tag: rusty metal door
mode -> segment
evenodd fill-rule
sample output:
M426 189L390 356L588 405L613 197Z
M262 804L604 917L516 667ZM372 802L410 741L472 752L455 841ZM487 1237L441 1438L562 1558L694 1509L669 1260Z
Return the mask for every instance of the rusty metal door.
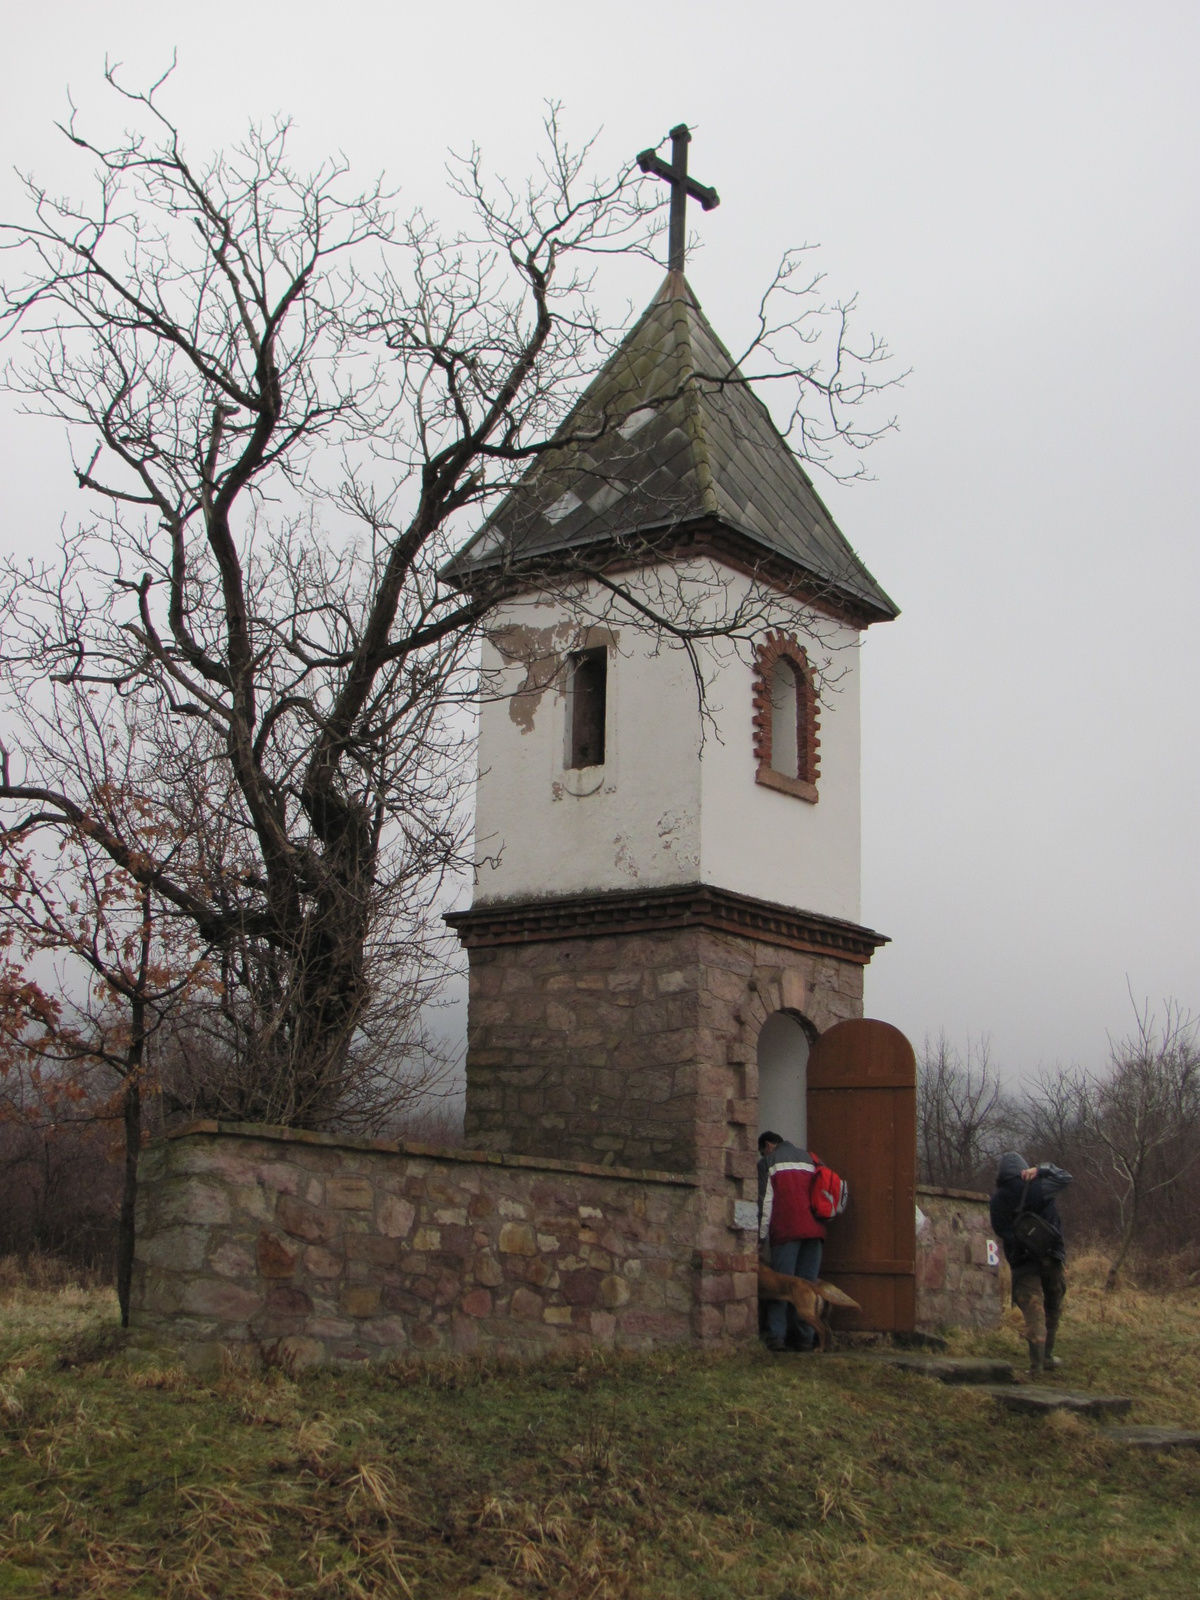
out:
M850 1182L850 1202L846 1213L829 1223L822 1274L858 1301L862 1312L838 1311L837 1327L911 1332L915 1325L916 1064L913 1049L899 1029L877 1020L858 1019L841 1022L821 1035L812 1048L807 1069L808 1101L807 1144L827 1164Z

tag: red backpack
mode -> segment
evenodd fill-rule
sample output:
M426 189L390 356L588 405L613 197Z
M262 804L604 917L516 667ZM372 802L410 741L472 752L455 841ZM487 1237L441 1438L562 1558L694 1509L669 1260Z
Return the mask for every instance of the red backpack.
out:
M810 1157L815 1168L810 1191L810 1205L814 1217L820 1221L826 1221L843 1214L849 1202L849 1184L831 1169L823 1164L815 1153L810 1151Z

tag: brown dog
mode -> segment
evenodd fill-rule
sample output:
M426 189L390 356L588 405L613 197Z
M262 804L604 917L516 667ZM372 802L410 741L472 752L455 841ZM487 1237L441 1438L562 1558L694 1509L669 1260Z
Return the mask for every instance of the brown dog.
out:
M760 1300L784 1300L793 1306L801 1320L815 1330L823 1354L828 1348L832 1332L821 1319L819 1311L822 1302L855 1309L861 1309L855 1301L835 1286L821 1280L812 1281L776 1272L760 1261L758 1265L758 1291Z

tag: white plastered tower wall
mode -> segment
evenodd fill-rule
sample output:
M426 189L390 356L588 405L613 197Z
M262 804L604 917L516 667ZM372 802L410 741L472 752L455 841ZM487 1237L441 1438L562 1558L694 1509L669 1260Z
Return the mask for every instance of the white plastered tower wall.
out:
M510 604L494 621L492 637L508 635L514 647L537 652L535 672L547 687L521 691L531 673L524 662L512 662L491 641L485 642L482 662L488 693L480 717L475 836L478 862L475 903L688 883L700 880L700 722L691 667L684 652L658 648L646 634L631 628L589 628L568 617L562 606L532 600ZM607 646L606 758L602 767L568 768L566 658L573 649L602 639Z
M533 598L510 604L495 621L493 633L534 656L536 667L506 660L494 644L486 643L483 664L491 692L481 713L476 832L477 904L698 883L848 921L857 920L860 900L859 637L857 630L797 607L791 629L820 675L820 779L816 803L758 784L753 721L754 672L747 647L723 643L697 646L707 699L703 715L689 655L619 621L589 630L574 619L602 606L598 595L584 595L569 614L564 606ZM567 763L567 674L553 669L571 650L603 640L609 650L605 765L572 770ZM744 575L723 567L723 608L744 603L751 587Z
M819 692L819 778L816 803L757 783L753 720L753 670L745 660L725 663L715 675L709 697L714 730L706 740L701 765L701 881L718 888L856 923L861 902L860 635L856 629L801 610L791 631L817 671Z

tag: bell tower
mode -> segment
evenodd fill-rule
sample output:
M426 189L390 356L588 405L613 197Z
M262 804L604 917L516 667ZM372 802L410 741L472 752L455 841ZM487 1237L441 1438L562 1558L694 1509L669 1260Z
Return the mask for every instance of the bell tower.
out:
M622 1167L694 1173L708 1198L709 1250L733 1250L753 1199L760 1095L760 1033L770 1104L803 1106L788 1075L821 1031L862 1013L862 970L884 938L859 923L859 657L864 630L897 610L857 557L707 320L682 271L682 208L689 194L710 209L718 197L686 176L686 129L674 129L671 165L645 151L642 166L673 184L672 267L655 298L562 427L563 447L538 462L451 565L446 576L466 589L503 571L505 597L492 612L483 665L488 688L480 718L474 904L448 918L468 950L470 969L466 1142L476 1148ZM668 591L694 624L686 640L639 623L638 599Z

